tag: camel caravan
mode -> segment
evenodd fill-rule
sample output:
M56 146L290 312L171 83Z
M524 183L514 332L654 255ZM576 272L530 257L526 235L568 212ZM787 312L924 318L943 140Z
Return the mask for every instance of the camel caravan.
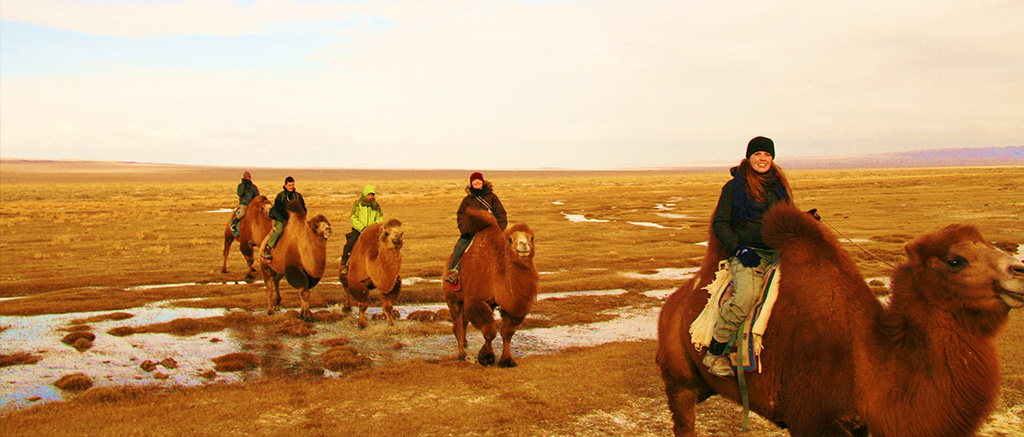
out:
M768 269L760 252L722 240L715 222L709 228L708 246L700 270L667 298L658 316L656 362L663 380L675 435L695 436L695 405L717 394L730 399L795 435L969 435L976 432L993 407L999 393L1000 367L994 339L1013 309L1024 307L1024 263L992 246L975 227L953 224L905 243L906 260L893 269L889 302L883 303L871 291L853 259L815 213L802 212L778 189L783 200L763 208L758 237L775 251ZM476 356L482 366L515 367L510 349L513 336L537 300L539 275L534 265L536 250L532 228L522 223L506 227L502 205L493 196L479 208L460 209L459 230L471 229L448 259L449 274L442 283L442 293L450 312L458 359L466 360L468 324L480 330L484 341ZM225 258L232 242L238 240L251 272L255 252L265 255L259 267L267 289L269 316L279 309L281 278L300 291L302 320L313 322L308 300L310 291L324 276L331 225L321 214L309 219L300 194L286 190L288 220L283 224L264 195L252 199L236 230L225 230ZM351 250L339 267L339 279L346 291L345 312L359 306L358 327L365 328L370 292L378 289L387 323L394 326L395 306L401 287L401 266L404 231L399 219L381 220L349 234ZM758 290L760 297L751 313L771 318L753 335L753 316L727 344L720 344L718 322L702 325L700 319L734 297L737 279L727 276L748 267L765 278ZM503 349L499 359L491 345L500 329ZM355 203L380 212L371 195ZM473 186L490 188L479 175ZM717 342L726 353L710 353ZM275 247L272 229L281 229Z

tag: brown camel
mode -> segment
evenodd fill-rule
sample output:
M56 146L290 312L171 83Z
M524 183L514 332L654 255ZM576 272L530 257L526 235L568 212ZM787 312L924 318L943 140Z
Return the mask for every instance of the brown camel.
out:
M394 325L392 310L401 288L401 280L399 275L401 267L401 251L404 233L400 220L392 219L385 222L374 224L366 227L353 247L349 263L348 275L341 275L344 265L339 266L339 275L340 281L347 291L344 311L350 313L354 298L360 309L358 323L361 329L367 327L366 312L369 305L369 292L379 284L389 288L381 293L382 309L390 326Z
M233 233L230 226L234 216L234 212L232 212L231 218L225 228L224 237L224 259L221 273L228 273L227 261L232 243L238 241L240 250L247 263L249 269L245 277L246 280L254 279L256 270L253 266L254 259L253 254L255 245L262 241L272 230L272 219L268 216L273 203L265 196L261 195L256 197L248 204L245 215L238 224L239 234L236 238Z
M781 284L771 319L763 338L762 373L745 373L750 409L796 435L818 435L931 436L972 434L989 412L998 393L1000 374L994 337L1012 308L1024 307L1024 264L988 244L974 227L954 224L904 245L907 258L892 274L892 297L886 307L871 293L854 262L833 236L810 216L787 204L774 207L764 218L764 241L780 251ZM725 256L720 243L712 237L704 264L697 277L670 296L660 313L657 357L677 435L694 435L695 405L716 393L738 402L741 396L735 379L712 376L702 364L701 354L692 346L688 328L710 297L702 288L712 280L716 261Z
M467 211L471 220L486 223L486 227L475 234L472 244L466 251L461 261L461 291L453 291L448 284L444 283L444 293L452 318L454 334L458 344L458 359L466 359L466 327L470 322L482 332L485 341L478 354L478 362L484 366L492 365L496 361L492 343L496 335L496 330L492 306L500 309L503 350L501 358L498 362L499 367L512 367L516 365L511 356L510 345L513 335L531 309L536 300L539 275L533 264L535 252L533 231L525 224L517 224L502 232L493 215L483 210L472 209Z
M323 215L318 215L306 222L306 212L299 200L293 200L286 205L289 215L289 219L279 240L272 252L272 260L268 261L264 259L262 263L262 274L268 291L268 315L272 315L280 306L281 299L279 285L281 279L286 278L288 283L299 291L301 302L300 319L309 322L314 322L308 301L310 290L319 282L326 270L326 243L331 234L331 225ZM267 243L269 235L262 241L259 254Z

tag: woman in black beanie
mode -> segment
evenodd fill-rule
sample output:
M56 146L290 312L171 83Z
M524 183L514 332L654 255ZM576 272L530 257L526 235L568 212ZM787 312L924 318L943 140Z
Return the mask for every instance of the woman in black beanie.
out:
M475 172L470 175L470 184L465 189L467 194L462 201L457 211L457 224L461 235L457 241L452 254L447 273L444 279L455 292L461 290L460 277L459 272L461 257L470 244L475 234L479 229L475 229L466 213L467 209L471 208L485 210L493 214L500 228L504 230L507 225L507 214L501 202L493 190L493 186L490 181L486 181L481 172Z
M715 234L730 255L729 260L733 283L733 296L722 305L715 327L713 338L703 361L713 375L726 377L734 374L731 363L725 355L727 348L758 298L763 282L763 275L768 266L777 259L777 253L762 241L762 216L772 206L780 202L792 202L792 192L787 179L781 168L774 163L775 149L773 140L759 135L748 142L746 153L746 158L730 170L733 177L723 186L711 226Z

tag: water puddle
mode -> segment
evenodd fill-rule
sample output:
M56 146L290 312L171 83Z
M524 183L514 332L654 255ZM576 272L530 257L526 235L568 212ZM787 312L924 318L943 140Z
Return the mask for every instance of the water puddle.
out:
M669 229L678 230L683 228L675 227L670 227L662 225L657 223L645 222L634 222L630 221L626 223L639 226L655 228L662 229Z
M337 323L315 323L315 334L297 338L275 333L272 325L233 326L220 331L187 336L147 333L119 337L108 334L109 329L123 327L139 327L186 318L193 319L224 316L228 310L177 307L182 300L160 302L119 312L132 314L132 318L87 323L96 337L91 348L81 352L60 342L74 321L113 313L109 311L34 316L0 317L0 326L8 327L0 335L4 354L24 352L41 358L36 364L16 365L0 368L0 413L41 403L65 400L65 394L53 385L58 378L73 373L84 373L98 386L142 385L173 386L190 386L221 383L237 383L260 377L267 368L297 371L312 367L319 368L318 355L327 349L321 341L344 338L374 365L413 359L453 359L457 350L448 321L423 323L406 320L415 311L435 311L446 308L446 304L410 305L396 307L402 318L392 327L382 320L371 321L368 328L361 330L355 324L355 314L345 316ZM639 308L618 308L615 320L585 325L528 329L517 332L512 348L514 357L557 352L571 346L593 346L616 341L655 339L659 305L646 305ZM215 367L212 359L234 352L252 352L264 363L264 367L241 372L218 372L201 376ZM579 296L623 295L625 289L541 294L540 300ZM158 363L168 358L174 359L177 367L168 368L159 365L149 373L140 366L147 360ZM681 278L685 269L660 269L656 274L637 277ZM482 340L478 331L472 329L468 338L473 360ZM661 300L674 290L656 290L645 294ZM152 287L190 286L194 283L147 286ZM379 307L368 310L370 316L381 313ZM331 313L341 313L341 308L330 308ZM501 347L500 336L495 342L496 349ZM325 371L326 376L337 376L335 372ZM261 311L253 313L259 319Z
M577 223L582 223L586 222L591 223L606 223L610 220L592 219L588 219L582 214L574 214L562 213L570 222Z
M656 213L657 216L674 219L690 219L694 217L692 217L686 214L668 213Z

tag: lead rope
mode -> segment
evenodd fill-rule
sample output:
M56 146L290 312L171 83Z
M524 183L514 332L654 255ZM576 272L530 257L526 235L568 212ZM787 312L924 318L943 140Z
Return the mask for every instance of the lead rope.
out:
M747 347L746 342L742 339L746 337L738 332L738 359L737 372L738 384L744 411L742 423L742 431L748 431L748 422L750 410L748 394L745 379L745 368L743 360L743 355L744 351ZM750 357L751 361L754 358ZM741 330L743 329L741 324Z
M893 269L897 268L893 264L877 256L865 248L854 241L849 237L844 234L838 229L830 223L823 218L819 220L826 224L833 230L852 244L866 253L877 260Z

